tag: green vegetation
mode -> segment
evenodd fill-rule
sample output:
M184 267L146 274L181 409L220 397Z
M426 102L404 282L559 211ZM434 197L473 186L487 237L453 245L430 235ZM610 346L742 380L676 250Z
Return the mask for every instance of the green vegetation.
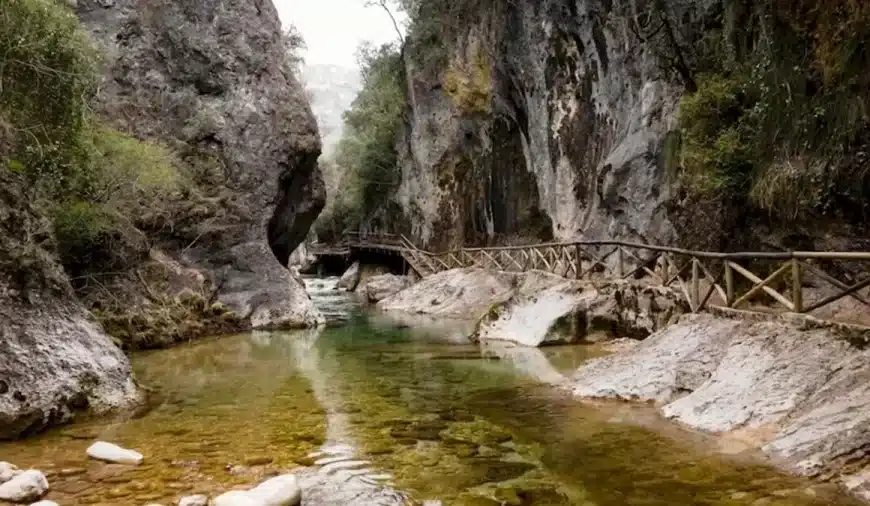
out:
M703 47L714 48L702 57L696 80L698 91L683 100L680 116L682 149L680 159L689 188L736 202L746 202L780 220L789 222L828 218L862 222L870 210L870 167L865 156L870 145L870 73L870 5L856 0L838 0L823 3L804 0L789 2L771 0L735 13L740 25L710 35ZM747 25L761 27L753 38L732 36Z
M337 147L334 163L341 175L337 181L339 189L330 189L329 193L334 197L315 225L319 236L324 238L339 234L346 228L357 226L364 217L368 216L386 203L392 190L398 185L396 140L405 119L406 96L404 66L398 47L388 44L380 47L362 46L359 53L359 58L362 75L363 88L349 109L344 115L345 128L343 136Z

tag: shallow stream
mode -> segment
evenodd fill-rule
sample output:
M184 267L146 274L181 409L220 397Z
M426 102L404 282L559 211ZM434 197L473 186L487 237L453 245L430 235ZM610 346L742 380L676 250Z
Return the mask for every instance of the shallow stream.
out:
M611 404L598 405L571 399L553 386L598 350L590 347L531 349L450 344L433 336L371 323L350 299L331 290L335 280L308 280L316 302L346 325L293 333L255 333L206 340L167 350L138 354L133 358L138 380L152 390L150 409L130 418L75 424L20 442L0 444L0 459L46 471L53 486L49 497L64 506L79 504L130 506L154 502L170 505L183 495L218 492L260 480L265 475L314 463L309 455L326 446L347 445L376 478L421 499L441 499L445 505L477 506L496 505L674 506L679 505L763 506L855 504L834 490L781 474L750 459L723 456L714 439L681 431L659 421L650 409ZM147 458L144 465L133 468L86 461L85 448L97 438L139 450Z

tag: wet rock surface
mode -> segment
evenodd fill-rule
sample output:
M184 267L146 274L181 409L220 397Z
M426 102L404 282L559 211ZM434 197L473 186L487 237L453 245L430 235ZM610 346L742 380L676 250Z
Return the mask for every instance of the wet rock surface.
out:
M573 380L574 394L580 396L657 402L664 415L692 427L707 431L738 434L773 457L784 467L807 476L830 477L836 475L853 489L859 489L865 480L867 460L862 450L870 441L870 393L865 380L870 377L869 352L852 346L833 330L804 328L781 321L751 321L721 318L709 315L682 316L678 324L655 334L636 347L614 355L593 360L581 368Z

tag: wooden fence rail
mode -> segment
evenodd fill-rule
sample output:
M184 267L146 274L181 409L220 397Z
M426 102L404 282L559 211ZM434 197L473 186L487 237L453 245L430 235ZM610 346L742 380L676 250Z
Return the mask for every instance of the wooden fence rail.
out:
M574 279L624 280L635 279L673 290L684 299L694 313L712 307L791 312L809 314L848 296L870 312L870 300L859 292L870 285L870 252L741 252L727 253L690 250L622 241L576 241L500 247L465 248L441 252L431 252L418 248L406 237L398 235L347 232L341 242L343 246L391 250L402 255L422 277L449 269L472 267L511 272L539 270ZM860 276L834 276L820 264L848 263Z

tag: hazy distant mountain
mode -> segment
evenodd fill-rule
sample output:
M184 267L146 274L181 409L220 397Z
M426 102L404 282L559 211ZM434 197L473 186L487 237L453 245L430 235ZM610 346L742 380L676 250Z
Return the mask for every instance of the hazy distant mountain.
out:
M361 88L361 79L358 69L328 64L304 64L302 71L303 82L310 94L313 113L317 119L323 142L323 153L329 155L341 138L342 124L342 113L348 109Z

